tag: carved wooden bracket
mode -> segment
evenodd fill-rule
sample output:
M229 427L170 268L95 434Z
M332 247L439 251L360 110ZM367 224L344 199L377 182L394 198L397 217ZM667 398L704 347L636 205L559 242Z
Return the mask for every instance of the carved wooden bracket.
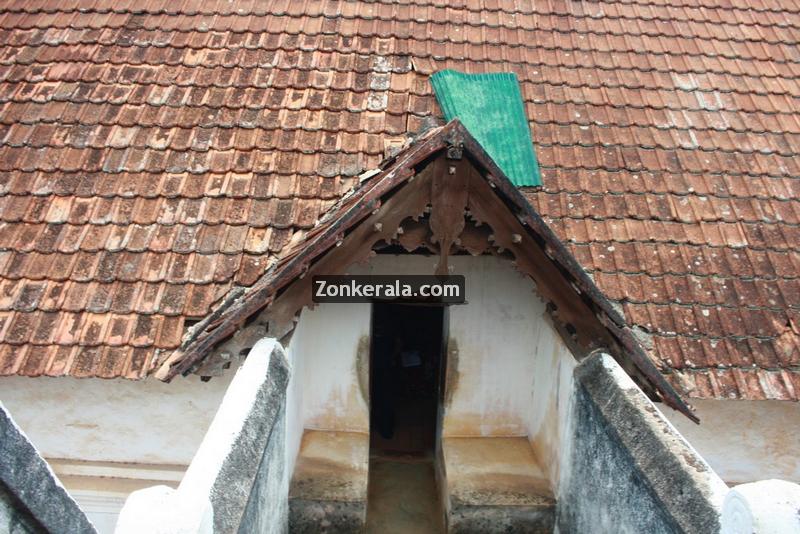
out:
M296 243L252 288L233 290L208 318L186 332L181 347L160 364L156 377L166 381L193 368L216 347L231 354L245 350L251 336L260 335L254 325L281 339L292 331L298 311L311 303L311 277L315 274L344 274L350 265L370 258L377 243L398 244L409 252L424 248L440 255L436 273L447 274L450 255L464 251L475 255L488 253L511 258L518 270L534 280L539 294L548 301L548 307L560 333L587 352L593 347L606 347L634 378L648 385L650 395L661 394L670 405L696 420L690 409L659 372L628 328L625 319L598 289L543 220L538 216L465 128L457 120L421 135L410 147L385 164L371 177L364 178L356 190L342 198L314 229L295 235ZM427 220L419 220L421 215L428 213Z
M434 247L430 240L430 229L426 220L421 220L406 219L401 224L402 232L399 232L396 241L408 252L412 252L422 247L428 248L430 250L438 252L438 247Z
M431 194L432 209L430 219L430 227L432 231L432 242L437 243L439 247L440 259L436 269L436 275L445 275L449 273L448 258L452 247L461 234L464 228L464 212L467 205L468 196L467 177L466 169L472 166L467 160L452 161L441 157L433 163L433 180Z
M292 331L302 307L314 307L311 297L312 277L316 274L344 274L351 265L369 260L377 243L397 243L410 252L424 247L440 255L435 274L447 275L449 255L461 250L473 255L511 253L515 268L535 281L540 294L551 303L549 309L560 330L587 351L596 346L608 346L611 342L607 331L599 325L590 308L575 295L575 291L542 248L467 159L455 161L440 157L412 178L400 193L389 197L372 213L345 235L301 276L274 298L254 322L221 346L217 352L229 357L243 349L240 339L255 342L257 335L265 334L281 340Z

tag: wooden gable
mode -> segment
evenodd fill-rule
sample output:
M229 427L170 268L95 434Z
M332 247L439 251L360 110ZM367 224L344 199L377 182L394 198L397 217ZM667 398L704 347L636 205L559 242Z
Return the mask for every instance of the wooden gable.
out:
M367 261L379 249L393 245L409 252L422 250L439 256L434 274L448 274L448 258L454 254L495 254L509 257L516 269L532 279L540 296L546 300L553 323L578 359L599 348L609 352L652 398L662 400L693 418L693 414L648 358L621 317L572 258L562 244L456 120L421 139L398 156L331 211L310 234L303 236L284 258L253 287L242 292L186 336L182 349L160 367L158 377L167 380L179 373L195 371L212 375L221 362L219 355L230 357L247 350L263 336L285 339L291 333L303 307L311 306L312 276L345 274L351 265ZM205 359L213 351L217 358Z

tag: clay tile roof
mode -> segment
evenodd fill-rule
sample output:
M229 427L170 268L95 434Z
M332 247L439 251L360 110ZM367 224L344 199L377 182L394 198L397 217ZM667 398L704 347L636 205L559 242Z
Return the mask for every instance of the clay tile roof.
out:
M0 9L0 374L144 377L179 346L187 326L205 317L234 287L252 285L290 242L303 234L355 183L360 172L378 166L388 145L439 116L427 77L443 67L469 72L514 71L520 80L542 171L544 188L524 191L528 199L649 346L650 355L672 383L698 398L799 399L800 395L800 135L800 63L795 52L800 38L800 8L777 0L723 2L718 0L457 1L409 0L403 3L339 1L150 1L5 0Z

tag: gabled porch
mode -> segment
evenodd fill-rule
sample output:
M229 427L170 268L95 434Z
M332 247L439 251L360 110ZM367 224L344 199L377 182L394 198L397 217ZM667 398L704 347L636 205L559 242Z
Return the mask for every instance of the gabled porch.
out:
M314 229L302 236L250 290L234 295L186 336L182 346L158 371L162 380L198 369L208 375L246 353L245 369L253 359L261 338L275 338L287 352L275 348L269 357L292 369L284 390L274 384L269 394L279 403L269 436L248 436L264 442L254 470L246 466L239 488L253 487L236 497L222 497L226 482L215 478L209 506L215 531L240 530L252 521L297 531L354 532L369 527L377 487L402 470L387 469L387 451L428 461L428 482L419 488L433 488L440 500L430 513L441 516L441 529L454 532L488 531L550 532L558 522L562 531L570 527L559 511L579 507L590 515L564 515L577 526L588 520L598 499L607 499L611 508L622 505L613 494L570 492L588 474L572 455L583 426L597 431L591 435L619 462L628 454L615 437L621 423L594 407L576 413L575 400L589 404L606 394L644 398L644 393L693 417L690 410L648 359L623 320L555 236L458 121L425 134L374 173L364 174L361 186L340 201ZM422 388L431 405L414 407L411 427L385 426L370 416L381 411L380 368L388 358L376 341L382 336L373 303L314 306L310 295L313 275L347 274L465 274L467 303L443 308L438 350L415 346L419 363L390 366L391 383L423 384L427 362L432 362L432 386ZM685 472L688 445L677 439L668 454L703 508L698 520L670 507L661 515L630 517L631 524L678 525L712 521L714 475ZM576 370L592 362L592 373L624 368L625 385L616 376L604 390L580 398ZM637 399L630 412L659 444L668 426ZM386 446L396 436L419 436L415 423L434 430L422 451ZM631 489L647 506L662 507L665 496L645 484ZM414 346L427 322L412 323L394 341ZM406 393L394 399L395 423L404 421L400 408L412 397ZM649 465L640 476L654 477L662 468ZM243 460L223 455L235 473ZM611 479L620 474L614 469L597 475ZM579 424L573 413L586 415Z

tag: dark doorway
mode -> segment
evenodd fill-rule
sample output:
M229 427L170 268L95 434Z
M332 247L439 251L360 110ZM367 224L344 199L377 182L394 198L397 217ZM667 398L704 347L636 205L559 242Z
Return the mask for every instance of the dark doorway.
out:
M371 448L376 452L411 454L427 454L432 452L435 444L442 375L442 351L444 335L444 307L411 304L373 303L372 322L371 375L370 385L371 405Z

